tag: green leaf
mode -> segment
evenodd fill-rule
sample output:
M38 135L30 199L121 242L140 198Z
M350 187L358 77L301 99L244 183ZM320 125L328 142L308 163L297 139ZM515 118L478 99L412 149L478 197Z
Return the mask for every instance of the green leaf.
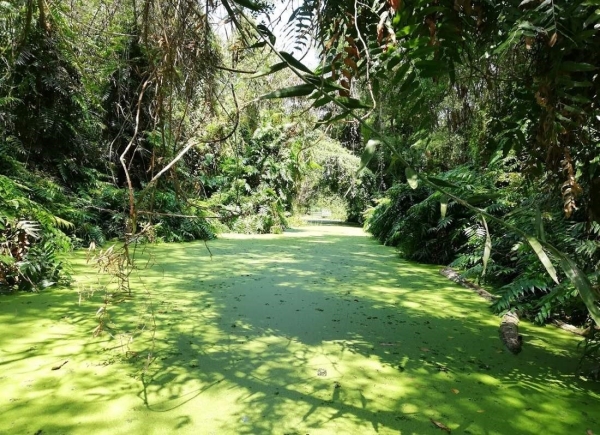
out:
M447 72L447 66L443 63L439 61L431 60L423 60L415 63L415 65L420 71L421 77L434 77L446 72Z
M235 3L243 7L250 9L254 11L260 11L264 8L251 0L231 0Z
M71 229L76 227L73 223L63 219L57 216L52 216L52 219L57 227L61 227L67 229Z
M272 74L281 70L285 69L288 65L286 62L281 62L271 66L266 70L260 71L252 75L246 77L246 78L251 79L257 78L268 75Z
M548 273L552 278L555 283L559 283L556 270L553 265L548 256L543 249L542 246L538 240L530 236L526 238L528 242L538 257Z
M406 62L400 66L397 70L396 73L393 78L391 84L394 86L398 84L401 80L403 80L410 67L410 62Z
M585 111L579 108L567 105L568 104L563 104L563 109L569 112L582 115L585 115L586 113Z
M583 27L585 28L594 23L598 21L600 21L600 9L596 9L584 22Z
M588 63L566 61L561 64L559 68L563 71L572 72L582 72L593 71L597 69L596 67Z
M323 91L332 91L339 90L346 91L347 89L337 84L329 79L327 79L310 74L306 74L302 76L306 81L314 85L316 89L321 89L321 87Z
M264 25L260 24L256 26L256 27L260 34L264 36L268 37L269 40L271 44L275 44L276 40L276 38L274 34Z
M483 268L482 270L481 277L484 277L486 272L487 266L491 253L492 244L490 235L487 223L484 216L482 214L482 222L486 233L486 237L483 254L482 259Z
M350 110L347 110L332 118L332 113L330 112L325 115L322 119L317 122L315 128L316 128L321 125L330 124L334 123L347 117L351 112Z
M475 206L487 201L495 199L497 199L500 195L496 193L491 193L487 194L477 194L464 198L466 202L467 202L471 205Z
M412 70L406 77L406 78L400 88L399 93L403 93L409 89L415 80L416 78L416 73Z
M261 96L260 99L272 99L283 98L300 97L310 95L315 89L314 85L308 84L302 84L277 90Z
M11 265L15 263L15 259L11 256L5 255L0 254L0 263L2 263L6 265Z
M580 95L567 94L564 96L568 99L577 103L586 104L588 104L592 102L590 99L584 96Z
M600 292L594 289L591 283L585 274L579 269L574 261L565 255L563 253L560 257L560 263L561 267L573 285L578 291L590 314L598 326L600 323L600 307L597 305L600 300Z
M267 41L261 40L263 41L259 41L247 47L247 49L250 49L261 48L267 45Z
M546 242L544 229L541 211L538 205L536 208L536 229L537 237L544 242Z
M281 51L279 53L284 59L288 64L295 68L304 72L312 75L313 73L310 69L303 64L292 56L292 55L286 52Z
M391 71L402 59L402 58L399 53L394 56L392 57L391 58L387 63L386 67L388 71Z
M407 179L407 182L412 189L417 189L419 184L418 176L416 172L410 167L407 166L405 170L405 174Z
M396 33L396 37L399 39L409 35L419 28L419 25L414 24L412 25L404 26L403 28L399 29Z
M318 76L322 76L330 72L335 69L330 63L324 65L320 65L315 68L314 74Z
M428 179L427 180L438 187L455 188L459 188L459 186L446 180L439 178L431 176L430 176L426 178Z
M381 143L381 141L372 139L367 142L367 143L363 152L361 156L361 161L360 166L357 172L360 173L368 164L373 157L378 147Z
M339 97L334 100L340 103L347 108L352 109L368 109L372 107L363 103L359 100L354 98L346 97Z
M330 102L330 99L326 97L323 97L318 99L313 103L312 107L314 108L318 108L323 106Z

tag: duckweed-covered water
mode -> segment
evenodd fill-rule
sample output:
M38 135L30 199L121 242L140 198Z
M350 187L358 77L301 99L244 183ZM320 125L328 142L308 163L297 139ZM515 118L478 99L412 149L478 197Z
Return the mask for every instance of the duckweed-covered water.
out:
M358 228L335 226L313 226L290 231L280 236L226 236L209 244L213 259L203 243L153 245L143 255L151 264L131 277L133 297L109 309L111 330L97 338L91 337L103 296L94 267L85 264L85 254L77 254L72 287L50 289L41 293L0 297L0 434L211 434L443 434L446 430L466 434L575 434L600 433L600 386L576 378L578 338L556 329L520 324L525 348L518 357L506 351L498 337L499 319L490 313L486 301L440 276L437 268L401 261L392 249L377 244Z

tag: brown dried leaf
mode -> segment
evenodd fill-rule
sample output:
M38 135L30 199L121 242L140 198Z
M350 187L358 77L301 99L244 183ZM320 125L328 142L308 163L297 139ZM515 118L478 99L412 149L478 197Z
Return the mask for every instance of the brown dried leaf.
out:
M534 42L534 38L530 37L525 37L525 46L527 50L531 50Z
M393 10L395 13L401 6L401 0L388 0L388 2L390 6Z
M540 106L545 108L547 104L547 98L544 97L540 92L536 92L535 97L537 102Z
M548 42L548 44L551 48L552 47L556 44L558 36L556 32L552 35L552 36Z
M438 421L431 419L429 420L438 428L448 433L451 433L451 429L442 423Z
M451 390L454 394L459 394L460 391L458 389L454 388Z
M572 213L578 209L576 205L576 198L583 193L583 189L575 178L575 173L572 160L569 152L566 150L564 159L561 163L564 171L567 175L567 179L561 187L561 192L564 204L563 208L565 215L567 218L571 217Z
M335 34L326 42L325 46L326 50L332 49L331 48L337 39L339 35Z
M380 22L377 26L377 40L380 45L383 38L384 23Z
M381 15L377 27L377 40L380 45L382 43L381 42L383 38L384 30L386 27L386 21L389 15L389 11L384 11Z
M357 65L356 63L352 58L348 57L344 59L344 64L355 71L356 72L358 72Z
M350 56L354 56L352 57L358 58L360 57L359 54L358 50L355 47L351 46L349 47L345 47L344 49L348 54Z
M591 429L587 429L586 434L587 435L593 435L593 433Z

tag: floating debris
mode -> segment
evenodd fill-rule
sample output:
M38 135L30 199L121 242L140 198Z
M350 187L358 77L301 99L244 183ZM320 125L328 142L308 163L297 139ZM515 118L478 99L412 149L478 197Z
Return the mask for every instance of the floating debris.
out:
M448 433L451 433L451 429L442 423L438 421L431 419L429 420L438 428Z

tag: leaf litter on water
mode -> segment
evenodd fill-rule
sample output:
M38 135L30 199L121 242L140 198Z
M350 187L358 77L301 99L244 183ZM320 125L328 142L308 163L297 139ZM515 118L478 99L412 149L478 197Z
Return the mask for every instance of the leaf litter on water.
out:
M448 433L451 433L451 429L442 423L438 421L431 419L429 420L438 428Z

